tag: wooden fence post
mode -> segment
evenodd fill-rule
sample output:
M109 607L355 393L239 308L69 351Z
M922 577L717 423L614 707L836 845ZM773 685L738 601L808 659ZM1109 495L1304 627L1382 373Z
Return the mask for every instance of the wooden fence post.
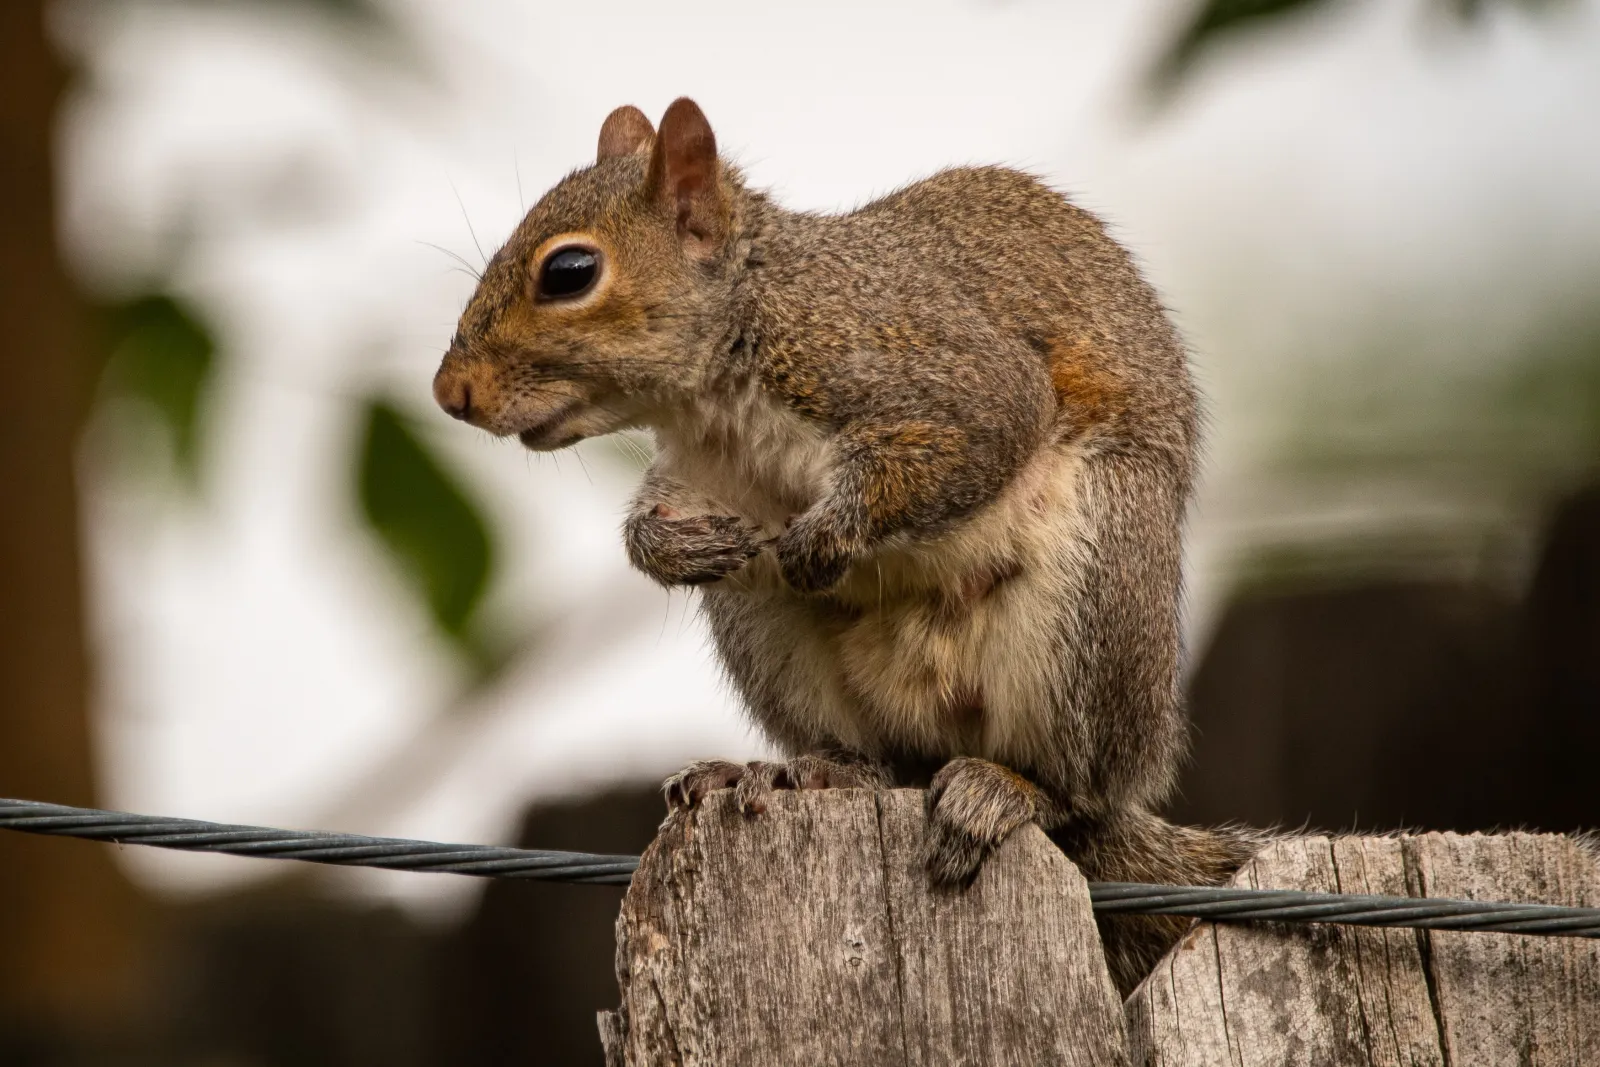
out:
M1145 1067L1388 1065L1591 1067L1600 1064L1600 940L1322 925L1215 925L1202 922L1169 954L1127 1002L1130 1041L1135 1062ZM1412 836L1287 838L1274 843L1240 872L1235 884L1251 887L1600 906L1600 857L1571 838L1537 834L1465 835L1431 833Z
M1315 925L1197 923L1126 1003L1118 1005L1102 959L1085 883L1070 862L1035 828L1014 835L964 894L931 891L921 867L922 793L843 790L778 794L761 818L739 816L728 792L715 794L697 812L671 816L641 862L618 922L617 966L623 1004L599 1019L609 1067L761 1067L765 1065L1138 1065L1142 1067L1495 1067L1600 1067L1600 940ZM1234 884L1251 887L1600 906L1600 854L1572 837L1514 834L1282 838L1245 867Z
M890 1065L1127 1065L1123 1013L1104 965L1085 883L1071 863L1035 828L1012 836L966 893L931 893L920 862L924 799L921 791L835 791L776 794L762 817L741 817L727 792L714 793L697 812L672 816L642 860L617 923L621 1009L600 1015L602 1039L612 1067L758 1067L769 1064Z

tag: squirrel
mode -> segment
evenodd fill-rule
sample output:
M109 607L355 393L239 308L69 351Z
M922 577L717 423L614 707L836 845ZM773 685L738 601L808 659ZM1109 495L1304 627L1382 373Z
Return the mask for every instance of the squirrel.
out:
M1098 219L1030 175L999 167L950 168L842 215L786 211L722 157L703 111L686 97L668 107L657 131L637 107L618 107L601 126L596 162L564 177L531 210L486 266L434 380L434 399L452 416L540 451L622 429L648 427L658 448L625 519L629 561L665 587L697 586L721 664L758 725L788 758L781 762L697 761L666 782L669 804L691 807L711 790L734 787L741 811L757 815L772 788L927 787L927 869L936 886L964 887L1008 834L1033 821L1093 880L1219 885L1259 848L1261 836L1245 828L1189 829L1159 816L1185 751L1186 724L1179 690L1181 529L1197 462L1197 399L1185 349L1152 288ZM1188 926L1183 918L1099 917L1112 979L1125 997Z

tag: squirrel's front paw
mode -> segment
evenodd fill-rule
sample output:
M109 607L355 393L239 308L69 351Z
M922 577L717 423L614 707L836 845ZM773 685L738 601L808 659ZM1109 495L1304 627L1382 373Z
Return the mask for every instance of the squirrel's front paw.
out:
M1037 818L1042 795L1037 787L1019 775L993 762L964 756L950 761L934 776L927 795L928 822L924 856L928 872L936 885L964 887L975 879L984 861L1014 830Z
M844 574L854 556L851 545L838 524L827 511L813 511L795 517L777 541L775 550L781 573L789 586L802 594L821 593L835 585Z
M766 545L754 527L737 517L721 515L680 516L665 505L658 505L653 509L631 519L625 532L630 558L636 567L665 586L704 584L719 580L739 570Z

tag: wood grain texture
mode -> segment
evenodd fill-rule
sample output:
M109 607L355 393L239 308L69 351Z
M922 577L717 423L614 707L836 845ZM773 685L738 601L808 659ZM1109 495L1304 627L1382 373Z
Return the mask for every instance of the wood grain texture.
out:
M1085 883L1066 857L1033 827L1012 836L965 893L933 892L922 870L923 795L919 790L778 793L762 817L739 816L726 792L715 793L695 812L671 816L641 862L619 918L617 963L623 1003L617 1013L603 1013L599 1024L611 1067L801 1064L879 1065L1012 1064L1120 1065L1128 1063L1121 1011L1103 961Z
M1252 1067L1256 1065L1427 1065L1475 1067L1505 1064L1583 1067L1600 1063L1600 942L1582 939L1341 927L1198 923L1129 1000L1126 1008L1133 1061L1146 1067ZM1600 864L1593 853L1566 837L1515 833L1500 835L1427 834L1360 838L1299 837L1277 841L1240 872L1235 884L1253 887L1587 905L1600 903Z

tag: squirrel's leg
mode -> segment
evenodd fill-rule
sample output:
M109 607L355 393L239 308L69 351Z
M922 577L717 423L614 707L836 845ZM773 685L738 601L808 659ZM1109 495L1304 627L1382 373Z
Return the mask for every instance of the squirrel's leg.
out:
M858 423L847 428L835 438L836 461L829 488L812 507L794 519L777 541L776 554L784 578L797 592L815 593L827 590L877 541L904 528L928 528L956 512L992 496L1003 480L1001 465L981 462L963 429L929 422L912 421L893 423Z
M713 790L734 787L739 810L751 816L764 813L766 796L775 789L886 788L891 782L885 769L857 755L840 751L804 753L782 762L756 761L742 764L721 760L698 760L667 780L663 788L669 808L692 807Z
M830 441L829 484L808 510L795 518L777 542L776 552L784 579L802 594L826 591L877 543L901 531L930 531L991 501L1049 438L1059 404L1049 373L1033 348L1019 338L1008 338L975 322L951 325L948 345L892 344L870 359L850 360L819 377L817 386L837 430Z
M1034 821L1048 829L1064 821L1068 813L1048 793L1020 774L998 764L978 758L964 757L953 759L934 775L927 794L928 822L924 861L935 884L960 887L970 884L991 852L1017 828Z
M769 543L753 525L738 517L716 513L684 487L652 468L633 500L624 528L625 547L632 565L665 587L711 583L739 570Z

